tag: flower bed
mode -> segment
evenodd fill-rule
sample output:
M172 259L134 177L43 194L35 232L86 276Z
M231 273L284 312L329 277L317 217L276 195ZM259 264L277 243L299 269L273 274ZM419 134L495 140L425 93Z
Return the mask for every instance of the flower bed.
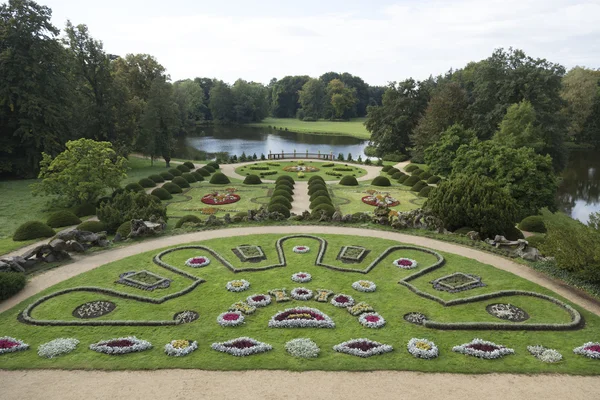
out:
M310 300L313 296L313 291L309 289L302 287L298 287L300 288L293 288L290 294L293 299L298 300L305 300L303 301Z
M562 360L562 354L556 350L547 348L546 347L537 345L538 346L528 346L527 349L529 352L539 360L546 363L554 363L558 362Z
M451 293L455 293L485 286L480 277L472 274L468 274L457 272L431 281L434 289Z
M336 294L331 300L331 304L337 307L350 307L354 305L354 300L351 296L343 294Z
M427 321L428 318L424 314L417 312L412 312L405 314L403 317L407 322L412 323L418 325L423 325L425 321Z
M284 288L282 289L274 289L268 292L270 295L274 296L277 303L281 302L285 302L290 300L290 297L287 296L286 289Z
M297 338L289 341L285 344L285 348L288 353L295 357L304 358L317 358L320 352L320 348L315 342L308 338Z
M333 349L338 352L365 358L393 351L393 347L389 345L384 344L365 338L359 339L352 339L334 346Z
M237 326L243 324L245 318L240 311L229 311L221 314L217 317L217 321L222 327Z
M397 199L393 198L389 193L383 192L378 192L376 191L371 193L367 196L362 197L362 202L369 205L377 207L380 206L394 207L399 205L401 203Z
M76 349L77 345L80 343L79 340L72 338L58 338L43 344L38 347L38 356L45 358L54 358L71 352Z
M365 302L360 302L351 307L347 307L348 312L353 316L357 316L363 313L370 312L374 312L374 309L370 305Z
M5 337L0 337L0 355L3 354L20 351L27 350L29 347L29 345L20 340L7 336L3 336Z
M291 276L291 280L298 283L303 283L310 282L312 279L312 275L306 272L300 272L296 273Z
M118 283L144 290L152 291L161 288L169 288L171 280L148 271L143 270L141 271L131 271L121 274L118 281L115 283Z
M247 297L246 302L249 305L255 307L264 307L270 304L271 302L271 297L270 295L262 294L256 294L251 296Z
M287 166L283 168L284 171L289 172L318 172L319 168L313 166L299 165L294 165L292 166Z
M399 268L404 269L413 269L417 267L418 265L417 261L411 259L405 258L400 258L398 259L393 261L393 265Z
M240 196L229 191L225 193L214 192L206 195L201 198L202 203L210 205L224 205L234 203L240 200Z
M490 314L500 319L507 320L513 322L522 322L529 319L529 314L520 308L510 304L498 303L496 304L491 304L486 307L486 311Z
M169 356L180 357L190 354L198 348L198 345L196 341L184 340L173 340L166 344L164 348L165 353Z
M198 319L199 318L199 314L195 311L191 310L185 310L175 314L173 318L179 324L190 323Z
M271 345L258 341L249 337L241 337L224 342L213 343L211 346L214 350L240 357L247 356L254 354L266 352L272 349Z
M198 257L193 257L187 260L186 259L185 265L186 265L193 268L198 268L206 266L210 264L210 260L208 257L200 256L196 256Z
M373 292L376 290L376 286L374 282L365 280L360 280L353 283L352 286L355 290L362 292Z
M147 341L139 339L134 336L116 338L98 342L89 346L90 349L97 352L112 355L118 355L144 351L152 348L152 344Z
M256 311L256 307L252 306L247 303L243 301L239 301L230 306L229 311L238 311L243 313L244 314L248 315L253 313Z
M386 321L382 316L377 313L373 312L363 313L359 316L359 322L364 326L370 328L380 328L386 325Z
M407 345L407 349L410 354L417 358L428 359L432 359L438 357L439 351L437 347L434 342L424 339L412 338Z
M74 317L83 319L96 318L100 317L107 314L111 312L116 308L116 304L109 301L99 300L85 303L77 307L72 313Z
M250 283L246 280L241 279L243 280L235 280L227 282L226 287L228 291L235 292L241 292L246 290L250 287Z
M600 342L587 342L581 346L574 349L574 353L585 356L589 358L596 359L600 359Z
M308 253L310 250L311 249L307 246L297 246L293 247L293 253L303 254Z
M333 295L334 292L330 290L324 289L317 289L317 294L315 297L315 301L320 302L324 302L322 303L328 302L328 300L329 296Z
M270 319L268 326L272 328L334 328L335 324L331 318L319 310L317 309L306 307L295 307L279 312Z
M510 354L514 354L514 350L494 343L489 341L485 341L481 339L475 338L471 342L456 346L453 347L452 351L484 359L497 359Z

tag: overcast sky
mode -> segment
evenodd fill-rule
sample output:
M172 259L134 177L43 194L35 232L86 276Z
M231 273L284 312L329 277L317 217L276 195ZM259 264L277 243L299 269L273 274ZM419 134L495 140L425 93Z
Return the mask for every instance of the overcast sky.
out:
M232 83L238 78L266 83L274 77L305 74L316 77L327 71L348 72L359 76L372 86L410 78L423 79L489 56L496 47L511 47L523 49L528 55L560 63L568 68L579 65L600 69L600 0L402 0L398 1L384 0L305 0L301 1L271 0L101 0L36 0L53 9L53 23L62 30L68 18L75 24L87 24L93 37L103 42L106 52L123 56L128 53L149 53L166 67L173 80L198 77L215 77Z

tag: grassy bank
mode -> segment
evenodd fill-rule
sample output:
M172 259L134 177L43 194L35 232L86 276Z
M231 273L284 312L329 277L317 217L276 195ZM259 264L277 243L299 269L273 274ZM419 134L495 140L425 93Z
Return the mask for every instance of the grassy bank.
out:
M307 122L296 119L288 118L266 118L263 122L247 124L249 126L266 128L271 127L278 130L285 130L294 132L305 133L343 135L351 136L361 139L370 139L370 134L366 129L364 125L366 118L356 118L349 121L338 121L320 120L313 122Z

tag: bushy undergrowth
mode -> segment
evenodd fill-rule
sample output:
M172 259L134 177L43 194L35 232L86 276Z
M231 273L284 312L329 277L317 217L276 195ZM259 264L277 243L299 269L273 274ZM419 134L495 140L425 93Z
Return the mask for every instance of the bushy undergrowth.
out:
M91 232L95 233L105 231L106 229L105 224L100 221L86 221L77 226L78 230Z
M198 216L194 215L185 215L179 219L175 225L175 228L180 228L186 223L200 224L202 221Z
M0 272L0 301L6 300L23 289L26 284L26 278L23 273L13 272Z
M148 195L144 193L139 193L125 192L117 195L111 202L103 204L98 210L98 218L105 224L108 231L112 233L116 231L124 222L136 219L150 220L152 218L161 218L166 221L167 217L166 206L154 200Z

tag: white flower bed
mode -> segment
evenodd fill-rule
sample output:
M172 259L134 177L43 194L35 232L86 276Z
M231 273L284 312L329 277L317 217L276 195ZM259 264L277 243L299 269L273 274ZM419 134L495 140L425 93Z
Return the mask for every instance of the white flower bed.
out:
M241 337L224 342L213 343L211 346L214 350L230 354L238 357L249 356L249 355L269 351L273 348L271 345L257 341L257 340L247 337Z
M511 354L515 354L513 349L498 345L489 341L485 341L481 339L475 338L471 342L456 346L453 347L452 351L484 359L496 359Z
M359 316L359 322L364 326L370 328L379 328L383 327L386 323L385 319L382 316L375 312L368 313L364 313Z
M581 346L574 349L574 353L588 357L594 359L600 359L600 342L587 342Z
M432 359L438 357L439 352L438 348L435 343L426 339L412 338L407 345L407 349L410 354L417 358L428 359Z
M94 351L106 354L115 355L125 354L133 352L140 352L152 348L152 344L147 341L139 339L134 336L116 338L98 342L90 345L89 348ZM118 342L130 342L130 345L118 345L120 346L110 345Z
M187 340L173 340L166 344L164 349L165 353L169 356L180 357L190 354L198 348L198 345L196 341L191 342Z
M251 296L249 296L246 300L247 304L254 307L264 307L270 304L271 302L271 297L270 295L262 294L255 294ZM262 298L260 299L254 300L254 298Z
M334 328L335 324L331 318L319 310L314 308L304 307L294 307L279 312L270 318L268 325L271 328Z
M80 343L79 340L72 338L58 338L43 344L38 347L38 356L46 358L52 358L69 353L76 349L77 345Z
M12 337L5 336L0 338L0 355L2 354L26 350L29 348L29 345L20 340L16 339Z
M354 300L351 296L343 294L336 294L331 300L331 304L337 307L350 307L354 305ZM346 301L338 301L342 299L345 297Z
M365 338L359 339L352 339L334 346L333 348L335 351L356 356L365 358L393 351L393 346L384 344ZM361 344L366 344L366 347L361 348Z
M293 288L290 294L293 299L298 300L308 300L312 298L313 296L313 291L309 289L302 287L298 287L300 288Z
M193 257L186 260L185 265L186 265L193 268L199 268L204 267L210 264L211 260L207 257L201 256L196 256L198 257ZM193 262L195 261L202 261L200 262Z
M399 268L406 269L413 269L417 267L418 265L417 261L416 261L412 259L404 258L400 258L398 259L393 261L393 265Z
M299 272L297 273L296 273L291 276L291 280L298 283L303 283L310 282L312 279L312 275L306 272Z
M308 338L297 338L289 341L285 344L285 348L288 353L295 357L304 358L317 358L320 352L320 348L315 342Z
M235 326L243 324L245 318L243 314L239 311L229 311L221 314L217 317L218 324L224 327Z
M360 280L353 283L352 286L355 290L362 292L374 292L376 289L376 285L374 282L365 280Z
M562 360L562 354L556 350L547 348L543 346L528 346L527 349L529 352L539 360L546 363L554 363L558 362Z
M309 252L310 250L311 249L307 246L295 246L293 249L294 252L300 254L304 254Z
M227 282L226 287L228 291L235 292L241 292L247 290L250 286L250 282L246 281L248 280L235 280Z

